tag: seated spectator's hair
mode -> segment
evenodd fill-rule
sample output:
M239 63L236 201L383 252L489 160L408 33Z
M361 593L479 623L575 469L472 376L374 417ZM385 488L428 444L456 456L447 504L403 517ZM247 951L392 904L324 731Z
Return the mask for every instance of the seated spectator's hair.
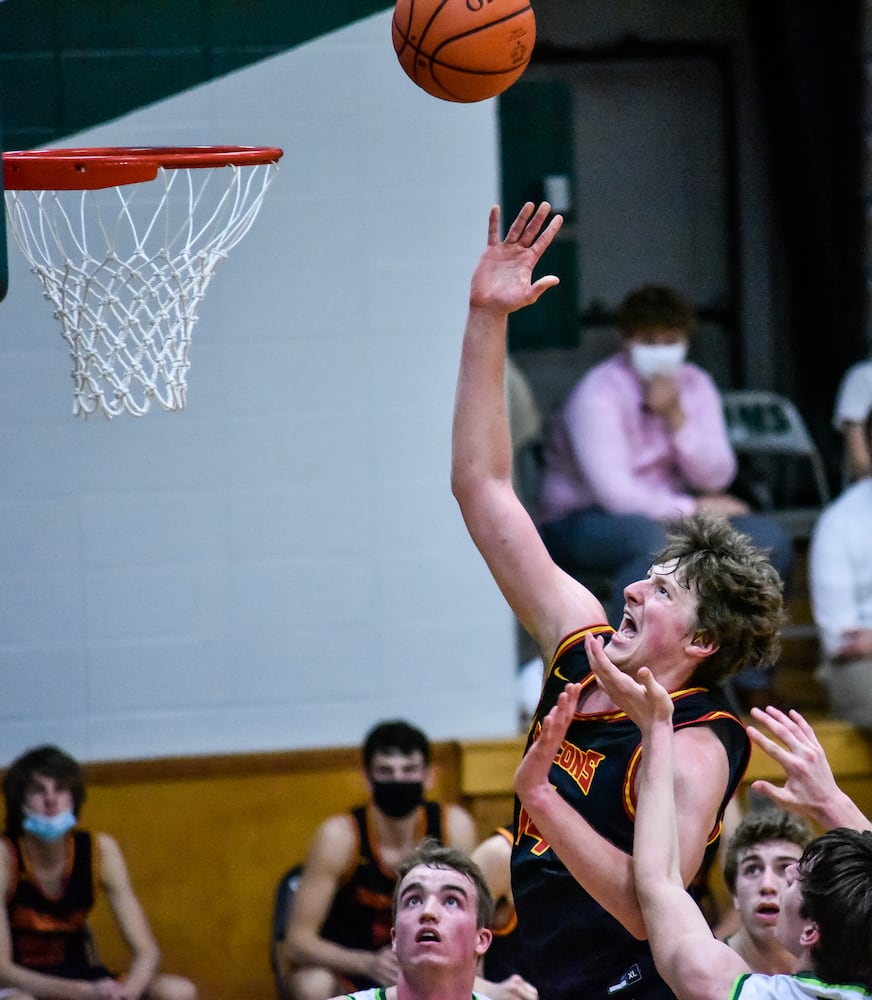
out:
M680 330L689 336L696 328L696 313L690 302L673 289L663 286L648 285L628 293L618 310L616 320L618 328L623 335L630 336L637 332L661 328Z
M724 862L724 880L727 888L731 895L735 894L735 889L740 856L748 849L762 843L783 842L793 843L803 850L814 837L812 829L803 819L784 810L768 807L749 812L737 826L727 845Z
M402 720L391 720L377 724L367 735L364 742L362 752L364 767L368 772L374 754L397 752L404 755L410 755L417 751L421 752L425 765L429 765L431 758L431 747L428 739L423 732Z
M30 750L15 760L4 773L3 786L6 811L6 832L11 837L21 836L26 795L33 776L37 774L54 780L61 788L70 791L73 801L73 812L78 817L85 798L85 789L80 766L73 758L55 746L43 745Z
M716 643L718 649L703 661L696 673L701 683L709 684L722 680L747 665L774 664L779 653L779 631L785 619L781 579L763 551L756 548L747 536L736 531L724 517L700 514L684 518L672 526L665 548L655 557L654 564L665 564L677 559L676 572L680 583L697 594L697 614L696 631L702 641Z
M494 903L490 890L478 865L465 853L453 847L439 845L437 841L431 837L426 837L398 869L398 877L394 892L392 911L392 921L396 923L396 917L403 881L410 871L417 866L424 866L429 868L450 870L467 877L475 886L477 898L477 927L491 928L494 912Z
M860 984L868 991L872 991L872 833L839 828L828 832L812 841L805 850L799 862L799 876L802 899L800 915L815 922L819 932L819 941L811 950L815 975L828 982Z

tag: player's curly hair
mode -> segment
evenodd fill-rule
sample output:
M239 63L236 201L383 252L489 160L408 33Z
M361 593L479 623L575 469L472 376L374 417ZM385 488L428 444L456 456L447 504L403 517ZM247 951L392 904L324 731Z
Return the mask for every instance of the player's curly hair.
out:
M619 307L616 318L618 329L625 335L631 335L640 331L661 328L680 330L689 336L696 328L696 313L690 302L673 289L665 286L648 285L628 293Z
M698 514L684 518L673 525L664 548L654 560L659 566L677 560L675 569L681 584L697 593L697 618L695 630L702 641L717 644L717 650L703 661L696 674L708 684L722 680L747 665L774 664L780 651L779 634L785 619L781 579L764 552L753 545L749 537L735 530L726 518L708 514Z
M801 818L782 809L771 807L750 811L740 822L729 840L724 859L723 873L726 886L731 895L735 893L740 857L746 850L762 843L783 842L795 844L802 851L814 837L813 829Z

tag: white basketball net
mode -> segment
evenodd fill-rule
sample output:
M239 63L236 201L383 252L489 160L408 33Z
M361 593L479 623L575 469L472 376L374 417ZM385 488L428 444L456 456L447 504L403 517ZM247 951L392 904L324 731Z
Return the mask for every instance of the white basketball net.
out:
M154 181L88 191L6 191L9 228L53 305L73 358L74 414L84 417L100 409L109 419L123 412L143 416L154 401L168 411L185 407L189 348L197 311L216 266L251 228L277 167L275 163L256 165L160 169Z

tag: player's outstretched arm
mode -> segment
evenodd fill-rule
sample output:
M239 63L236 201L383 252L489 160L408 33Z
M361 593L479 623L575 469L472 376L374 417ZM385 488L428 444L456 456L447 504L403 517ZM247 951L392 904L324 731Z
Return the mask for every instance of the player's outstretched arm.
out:
M596 672L615 700L640 727L643 745L635 824L633 862L637 894L649 933L649 941L658 971L680 1000L727 1000L736 977L751 970L730 947L715 939L699 908L685 890L681 869L676 802L674 791L674 736L672 722L673 705L668 693L645 667L640 669L636 680L599 661Z
M775 760L785 770L787 781L780 787L766 780L756 780L752 786L755 791L766 796L782 807L805 816L827 829L843 826L859 830L872 830L872 824L849 797L838 787L823 748L818 740L813 728L799 712L792 710L787 714L771 706L765 709L753 708L751 712L754 718L768 729L781 743L774 741L754 726L748 727L748 733L753 743Z
M507 320L510 313L533 303L548 289L559 283L555 275L546 275L534 281L531 274L559 230L563 220L559 215L549 219L550 205L526 203L501 240L499 208L490 209L487 244L471 279L469 305L456 392L452 441L452 488L470 533L512 609L549 658L567 628L605 619L599 602L588 591L557 568L549 556L532 521L514 493L511 476L512 456L504 384Z
M568 684L559 696L555 705L542 721L540 732L516 771L514 788L523 806L541 836L554 851L576 880L635 937L643 940L647 934L636 896L630 856L598 833L556 790L549 781L550 768L559 752L576 709L581 684Z

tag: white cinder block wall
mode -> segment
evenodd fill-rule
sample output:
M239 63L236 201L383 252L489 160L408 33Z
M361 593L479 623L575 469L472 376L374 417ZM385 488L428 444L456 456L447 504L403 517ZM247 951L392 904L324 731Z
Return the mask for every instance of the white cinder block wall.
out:
M514 642L511 618L462 525L448 483L450 415L469 273L485 241L487 210L498 196L495 102L462 107L437 101L414 88L395 63L387 11L251 68L67 140L69 145L266 144L285 148L281 169L254 229L218 269L195 330L185 412L74 420L69 356L41 289L10 241L10 292L0 307L0 360L5 376L0 401L0 596L4 612L0 635L0 759L4 763L36 742L53 741L86 760L355 744L375 720L404 715L437 739L501 735L515 731Z

